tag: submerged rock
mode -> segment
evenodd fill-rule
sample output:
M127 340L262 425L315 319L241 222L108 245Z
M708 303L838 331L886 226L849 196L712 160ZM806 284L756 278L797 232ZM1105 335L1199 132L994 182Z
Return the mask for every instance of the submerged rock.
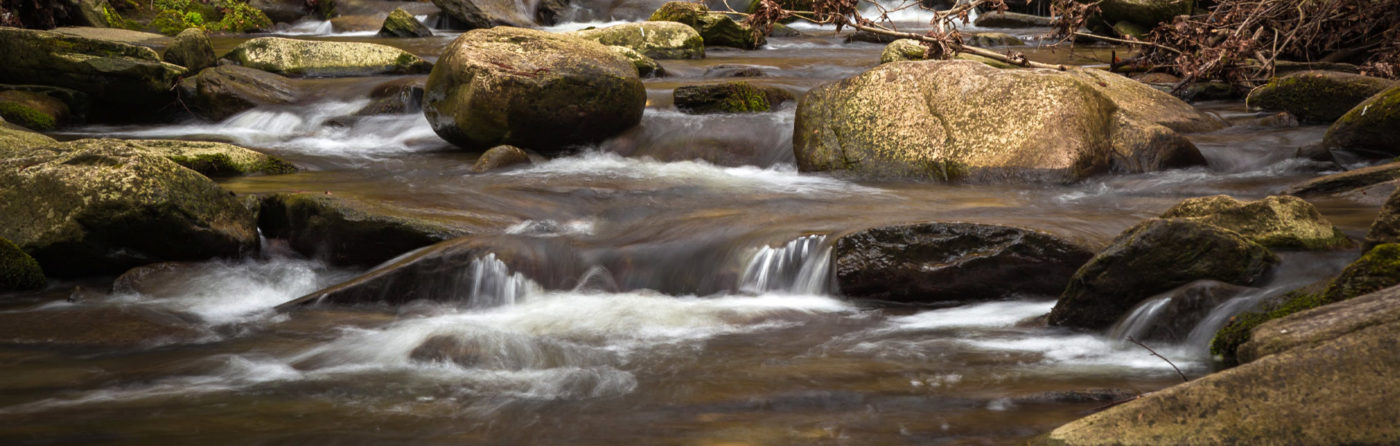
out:
M674 91L674 103L680 111L693 114L762 112L771 111L780 104L794 99L790 93L777 87L765 86L756 86L746 82L729 82L720 84L691 85L678 87Z
M133 149L118 140L84 140L67 145L32 149L23 156L0 159L0 237L6 237L36 258L50 276L67 277L121 272L134 266L166 260L201 260L213 257L235 257L258 250L255 215L234 196L203 175L179 165L165 157Z
M375 87L368 96L374 100L356 112L356 116L363 116L389 114L417 113L422 111L422 103L426 79L421 77L409 77L383 83Z
M630 48L619 46L608 46L607 48L614 53L630 61L636 69L639 77L664 76L665 72L664 68L651 58L641 54Z
M531 163L529 156L525 151L517 147L506 145L502 145L490 149L481 155L471 168L472 172L479 173L500 169L512 166Z
M316 41L275 37L260 37L245 41L223 57L243 66L285 75L323 77L427 73L433 65L415 55L393 47L377 44L358 42Z
M851 78L819 86L803 97L798 107L793 138L796 161L802 171L845 171L859 176L879 178L909 177L942 180L1071 182L1105 172L1142 172L1204 164L1204 158L1191 142L1176 132L1205 131L1221 128L1222 123L1172 96L1127 78L1094 70L1071 70L1064 72L1041 69L1000 70L970 61L890 62Z
M648 21L648 22L629 23L596 29L578 31L571 34L580 38L611 46L620 46L630 48L648 57L656 59L699 59L705 56L703 39L694 29L681 23Z
M178 34L175 38L174 44L165 51L163 58L167 62L185 67L191 74L215 65L217 61L212 44L206 32L197 28L188 28Z
M182 82L182 95L189 96L188 103L195 113L209 120L221 121L247 110L263 106L291 104L300 99L300 94L288 78L261 70L234 65L225 65L205 69L193 78Z
M0 237L0 293L12 291L18 291L42 289L46 284L46 279L43 271L38 262L7 239Z
M401 8L395 8L384 21L378 33L382 37L429 37L433 35L429 28L408 12Z
M1050 325L1096 329L1108 327L1145 299L1194 281L1208 279L1239 285L1248 285L1260 278L1278 259L1272 252L1235 232L1208 224L1182 219L1150 219L1125 231L1075 273L1050 314Z
M287 239L291 247L304 255L321 259L333 265L346 266L372 266L418 248L466 234L467 230L458 226L422 218L412 217L388 207L345 198L316 193L273 194L262 199L259 225L267 237Z
M1290 196L1271 196L1253 202L1244 202L1225 195L1216 195L1185 200L1162 214L1161 218L1182 219L1209 224L1236 232L1256 243L1270 248L1301 249L1331 249L1351 247L1355 244L1316 210L1313 205L1299 198Z
M92 39L53 32L0 27L0 83L49 85L73 89L87 94L92 104L89 110L90 118L115 121L135 121L153 118L174 110L166 109L175 99L170 89L178 77L187 74L183 67L162 61L156 51L149 48L125 43Z
M1005 226L965 223L925 223L872 228L844 236L836 241L833 254L836 283L842 295L858 298L921 302L960 300L992 300L1014 293L1047 295L1059 293L1077 269L1092 257L1092 252L1077 244L1037 231Z
M499 27L465 32L449 46L429 77L425 88L424 113L438 135L458 146L472 150L484 150L502 144L515 145L548 155L562 152L572 146L599 142L639 123L646 101L646 93L633 64L600 44L567 36L526 29Z
M1400 154L1400 85L1380 92L1357 105L1340 118L1328 129L1323 142L1325 146L1352 153L1371 159L1381 159L1394 157Z
M974 26L984 28L1016 28L1039 27L1052 27L1054 19L1051 17L1047 17L1011 12L988 12L979 15L973 22Z
M71 113L66 103L44 94L34 92L18 90L5 90L0 92L0 117L9 122L37 131L50 131L69 121Z
M1387 79L1331 71L1303 71L1271 79L1268 83L1251 91L1246 100L1247 107L1273 111L1287 111L1305 122L1320 123L1331 123L1368 98L1398 83Z

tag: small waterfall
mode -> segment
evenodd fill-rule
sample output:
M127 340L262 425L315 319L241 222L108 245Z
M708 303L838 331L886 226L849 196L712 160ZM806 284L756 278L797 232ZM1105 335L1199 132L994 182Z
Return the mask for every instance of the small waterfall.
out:
M1217 306L1190 331L1186 340L1186 345L1208 351L1210 343L1218 331L1228 322L1230 318L1254 307L1264 299L1286 291L1289 287L1275 287L1256 290L1239 295Z
M738 286L741 291L752 293L779 292L795 294L819 295L826 291L830 267L831 249L826 243L827 235L807 235L792 240L780 247L764 246L750 259L740 280Z
M477 308L483 308L513 305L530 295L538 293L542 288L536 283L518 272L512 272L508 266L493 253L472 260L465 271L465 278L470 280L469 293L466 297L467 306Z
M1169 305L1172 301L1171 297L1165 296L1150 299L1141 303L1131 312L1112 327L1109 337L1121 340L1126 340L1130 337L1141 340L1147 332L1155 324L1158 317Z

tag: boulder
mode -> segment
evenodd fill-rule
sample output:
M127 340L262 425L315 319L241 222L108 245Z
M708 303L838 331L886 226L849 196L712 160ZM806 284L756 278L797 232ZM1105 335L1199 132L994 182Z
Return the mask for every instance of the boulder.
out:
M700 34L690 27L677 22L656 22L648 21L617 25L604 28L578 31L571 34L577 37L606 45L627 47L653 59L697 59L704 58L704 42Z
M206 177L161 156L138 150L119 140L80 140L58 146L31 149L25 156L0 159L0 237L7 238L33 256L51 277L70 277L121 272L138 265L166 260L200 260L216 257L236 257L257 251L258 243L255 216L241 201Z
M372 15L342 15L332 18L328 21L331 25L333 32L365 32L381 30L387 16L382 14ZM381 35L381 37L394 37L392 36L387 36Z
M1313 178L1289 187L1284 193L1290 195L1301 197L1313 197L1337 194L1395 180L1400 179L1400 162L1393 162L1384 164L1355 169L1339 173Z
M1260 200L1248 202L1238 200L1226 195L1216 195L1185 200L1162 214L1162 218L1189 220L1212 225L1233 231L1258 244L1275 249L1332 249L1353 247L1354 243L1317 211L1312 204L1294 196L1270 196Z
M120 144L124 149L164 157L180 165L212 178L259 174L284 174L297 172L297 168L285 160L256 151L226 143L199 141L169 140L121 140Z
M1400 155L1400 85L1380 92L1357 105L1340 118L1328 128L1323 142L1325 146L1376 159L1390 158Z
M271 21L279 23L291 23L296 22L307 16L309 12L308 3L304 0L248 0L248 4L254 8L263 12ZM323 1L320 3L334 3L329 1Z
M1177 344L1187 341L1192 331L1218 307L1233 298L1254 289L1211 280L1200 280L1182 286L1144 301L1117 322L1109 332L1109 338L1124 339L1129 336L1141 341L1159 341ZM1151 321L1137 320L1132 316L1140 309L1150 305L1155 308ZM1166 299L1165 303L1157 299Z
M421 77L405 77L380 84L373 89L369 96L373 101L355 113L359 116L391 114L417 113L422 111L422 100L424 93L424 86L426 79Z
M915 302L986 300L998 299L1013 293L1052 295L1060 292L1077 269L1092 257L1092 252L1082 246L1042 232L1007 226L965 223L922 223L871 228L840 237L835 243L833 253L833 270L841 295L857 298Z
M522 164L527 165L531 163L529 156L525 151L517 147L508 145L502 145L490 149L481 155L471 168L472 172L477 173L482 173L503 168Z
M1343 336L1375 326L1400 323L1400 287L1388 287L1368 294L1293 314L1266 322L1251 330L1249 340L1239 347L1238 356L1241 362L1250 362L1266 356L1300 348L1312 347Z
M928 48L918 41L911 39L898 39L888 44L881 53L880 62L882 64L901 61L917 61L927 59L927 52Z
M166 35L120 28L81 26L67 26L55 28L52 31L66 36L107 42L128 44L150 48L158 53L163 53L170 47L175 44L175 38Z
M7 122L0 118L0 158L7 158L13 156L27 154L32 148L57 145L57 141L50 137L23 127Z
M89 118L114 121L134 121L154 118L174 110L167 108L174 99L171 89L177 79L187 72L183 67L162 61L154 49L130 44L72 36L54 32L0 27L0 83L47 85L70 88L87 94L91 103Z
M1170 23L1173 18L1178 15L1190 14L1193 3L1174 0L1104 0L1098 4L1101 18L1108 23L1115 24L1126 21L1147 29L1154 28L1162 23Z
M553 9L561 5L546 1L537 2L535 11L521 11L514 0L432 0L434 4L446 15L452 19L451 28L467 30L489 28L500 25L516 27L530 27L536 25L536 17L550 17L557 16L559 11ZM539 24L550 24L546 20Z
M705 4L674 1L665 4L654 12L648 20L653 21L665 21L682 23L695 29L701 36L705 46L720 46L747 49L756 49L767 43L763 34L756 34L750 26L738 22L727 16L720 14L710 14Z
M272 194L263 198L260 206L259 225L267 237L287 239L291 247L304 255L321 259L333 265L344 266L372 266L418 248L466 234L467 230L456 225L407 215L403 212L384 205L378 205L358 200L316 193Z
M793 95L782 89L770 86L756 86L746 82L728 82L719 84L690 85L678 87L674 90L674 103L680 111L693 114L764 112L771 111L782 103L793 100Z
M41 289L46 285L46 279L39 263L7 239L0 237L0 293Z
M607 48L615 54L620 56L631 62L636 69L639 77L665 76L665 69L653 59L641 54L630 48L619 46L608 46Z
M1047 17L1011 12L988 12L979 15L973 22L974 26L982 28L1017 28L1040 27L1052 27L1054 19L1051 17Z
M0 116L9 122L37 131L50 131L69 121L71 113L67 104L50 96L34 92L18 90L5 90L0 92Z
M499 27L465 32L450 44L429 77L425 88L424 113L435 131L446 140L464 148L483 151L501 144L515 145L544 154L559 153L573 146L598 142L639 124L646 101L646 92L633 65L604 46L590 41L528 29Z
M87 113L89 99L87 94L73 89L46 85L28 85L0 84L0 91L9 91L14 90L41 94L60 101L66 106L73 121L78 122L83 121Z
M401 8L397 8L388 15L384 21L379 31L378 35L384 37L429 37L433 35L429 28L408 12Z
M997 69L972 61L889 62L856 76L814 88L799 102L794 130L794 154L802 171L844 171L861 177L880 178L908 177L941 180L1071 182L1105 172L1142 172L1204 164L1204 158L1191 142L1176 132L1210 131L1223 126L1218 120L1165 93L1125 77L1097 70Z
M426 73L432 68L431 64L412 54L390 46L359 42L315 41L275 37L259 37L244 42L223 57L240 65L289 76L302 76L323 77Z
M751 65L725 64L708 67L703 76L706 78L722 78L745 77L765 77L767 74L762 66Z
M1331 123L1368 98L1390 87L1398 85L1395 81L1386 79L1341 72L1309 70L1290 74L1272 79L1266 84L1251 91L1246 99L1247 108L1271 111L1286 111L1298 117L1301 121L1311 123Z
M193 78L182 82L182 86L188 85L189 89L182 88L182 95L187 94L191 97L186 101L197 114L209 120L220 121L247 110L263 106L292 104L301 98L300 92L295 89L290 79L265 71L234 65L223 65L205 69Z
M1390 195L1370 227L1365 239L1365 244L1369 247L1384 243L1400 243L1400 189Z
M965 44L982 47L1024 46L1026 43L1019 38L1005 33L993 32L974 32L964 36L963 40Z
M1125 231L1076 272L1060 297L1049 318L1050 325L1096 329L1107 328L1145 299L1194 281L1208 279L1238 285L1250 285L1265 274L1278 260L1272 252L1235 232L1211 225L1184 219L1150 219Z
M197 28L189 28L177 34L174 44L166 50L163 57L166 62L186 67L189 73L196 73L206 68L214 66L217 61L212 44L206 32Z

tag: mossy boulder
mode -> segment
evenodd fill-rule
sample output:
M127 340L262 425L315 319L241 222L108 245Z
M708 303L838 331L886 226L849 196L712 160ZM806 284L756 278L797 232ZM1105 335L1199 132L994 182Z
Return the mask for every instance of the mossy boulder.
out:
M992 300L1014 293L1052 295L1061 292L1077 269L1092 257L1092 252L1079 244L1039 231L1007 226L966 223L922 223L871 228L842 236L836 241L833 252L833 272L841 295L858 298L913 302Z
M718 84L690 85L678 87L674 92L674 103L680 111L693 114L768 112L785 102L794 100L793 95L777 87L753 85L747 82L727 82Z
M120 145L131 151L146 153L164 157L180 165L212 178L259 174L284 174L297 172L297 168L285 160L256 151L226 143L199 141L167 140L121 140ZM71 145L81 147L85 142L79 141Z
M1266 356L1298 348L1318 345L1339 337L1374 326L1400 322L1400 288L1388 287L1377 291L1338 302L1331 303L1268 321L1251 330L1248 341L1238 347L1239 362L1247 363Z
M918 178L945 181L1018 182L1070 182L1108 172L1144 172L1204 164L1204 158L1192 143L1178 133L1219 129L1223 124L1174 97L1128 78L1098 70L997 69L973 61L920 61L886 63L859 75L813 88L799 102L793 136L796 162L802 171L839 171L870 178Z
M32 148L56 145L57 141L52 138L24 127L9 123L0 117L0 158L7 158L13 156L25 154Z
M0 83L49 85L73 89L87 94L91 103L89 114L91 120L124 122L153 119L174 111L168 107L174 100L171 88L179 77L187 73L183 67L162 61L156 51L149 48L125 43L84 38L54 32L0 27Z
M606 45L627 47L654 59L699 59L705 56L704 48L705 44L699 33L689 26L675 22L660 22L648 21L617 25L604 28L578 31L570 34L579 38L596 42Z
M1297 116L1302 122L1317 123L1331 123L1365 100L1390 87L1398 85L1395 81L1349 73L1330 71L1314 71L1310 70L1273 78L1266 84L1251 91L1246 99L1247 107L1273 111L1285 111Z
M196 114L209 120L220 121L247 110L262 106L291 104L300 99L301 95L288 78L261 70L235 65L223 65L205 69L192 78L182 82L182 94L190 95L185 100Z
M1389 158L1400 155L1400 85L1382 91L1358 104L1329 127L1324 138L1323 145L1373 159Z
M1107 328L1140 302L1152 296L1198 280L1208 279L1238 285L1249 285L1264 275L1279 259L1268 249L1235 232L1212 225L1184 219L1150 219L1131 228L1121 234L1077 271L1061 295L1049 318L1050 325L1094 329Z
M371 91L370 98L374 100L356 112L356 116L415 113L421 112L424 92L424 86L426 79L422 77L407 77L381 83Z
M0 237L0 293L12 291L20 291L42 289L46 284L46 279L39 263L7 239Z
M1054 19L1051 17L1047 17L1011 12L986 12L978 16L973 22L974 26L984 28L1017 28L1040 27L1052 27Z
M37 131L50 131L67 122L70 118L71 113L67 105L63 102L47 95L28 91L16 90L5 90L0 92L0 117L9 122Z
M408 12L401 8L396 8L387 17L380 28L378 35L384 37L429 37L433 35L429 28Z
M1205 223L1234 231L1254 242L1269 248L1300 249L1332 249L1352 247L1354 243L1317 211L1313 205L1299 198L1290 196L1270 196L1260 200L1248 202L1238 200L1226 195L1216 195L1185 200L1162 214L1161 218L1184 219Z
M472 172L478 173L482 173L507 167L521 165L527 165L531 163L529 156L525 151L517 147L508 145L503 145L489 149L481 155L471 168Z
M1127 22L1135 24L1146 29L1151 29L1162 23L1169 23L1176 15L1190 14L1193 3L1189 2L1173 0L1105 0L1098 3L1100 10L1100 15L1105 22L1112 24Z
M354 199L316 193L292 193L265 196L261 202L259 224L267 237L287 239L291 247L304 255L321 259L333 265L348 266L372 266L418 248L466 234L466 229L447 223L410 216L393 208Z
M277 23L294 23L304 18L311 12L308 7L308 3L304 0L248 0L248 4L262 12L268 17L270 21ZM329 0L319 0L316 4L334 4L334 2Z
M651 21L668 21L682 23L692 27L699 31L699 27L701 18L709 14L709 9L705 4L692 2L680 1L672 1L664 4L652 13L648 20Z
M682 23L695 29L701 36L705 46L720 46L747 49L757 49L767 42L762 34L755 34L752 28L721 14L711 14L705 4L674 1L665 4L654 12L648 20L653 21L664 21Z
M186 67L190 73L196 73L206 68L214 66L217 60L211 41L205 31L197 28L189 28L179 33L175 39L175 43L166 50L163 57L166 62Z
M928 48L918 41L911 39L898 39L888 44L881 53L880 62L882 64L901 61L918 61L927 59L927 52Z
M415 55L390 46L360 42L314 41L276 37L259 37L244 42L223 57L243 66L290 76L329 77L427 73L433 66Z
M664 68L651 58L641 54L630 48L619 46L607 46L609 50L631 62L636 69L639 76L642 77L664 76L665 72Z
M503 25L517 27L527 27L537 25L535 17L549 14L550 2L542 1L536 3L536 10L531 14L524 13L518 9L517 3L513 0L433 0L432 2L446 15L452 19L451 28L469 30L487 28Z
M1365 238L1366 246L1373 246L1384 243L1400 243L1400 189L1396 189L1387 199L1376 218L1372 223Z
M241 201L206 177L165 157L134 149L119 140L81 140L60 146L33 148L24 156L0 159L0 237L7 238L33 256L50 276L65 277L118 273L137 265L170 260L200 260L216 257L236 257L255 252L259 247L254 215Z
M576 145L595 143L639 124L646 101L646 93L633 64L600 44L568 36L520 28L499 27L465 32L451 43L428 78L425 89L424 113L435 131L446 140L466 149L483 150L503 144L515 145L544 154L558 153Z

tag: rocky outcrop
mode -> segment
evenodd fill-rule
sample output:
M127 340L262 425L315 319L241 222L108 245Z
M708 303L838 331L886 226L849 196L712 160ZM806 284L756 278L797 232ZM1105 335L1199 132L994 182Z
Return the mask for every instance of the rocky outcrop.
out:
M46 279L39 263L7 239L0 237L0 293L8 292L41 289L46 285Z
M174 44L165 51L163 58L167 62L185 67L189 73L196 73L206 68L214 66L217 61L212 44L206 32L197 28L187 28L176 36Z
M1338 119L1358 104L1377 93L1396 85L1395 81L1386 79L1332 71L1303 71L1271 79L1268 83L1251 91L1246 100L1248 108L1272 111L1285 111L1297 117L1303 122L1320 123L1330 123Z
M206 69L181 83L181 93L195 113L209 120L220 121L247 110L263 106L292 104L300 98L300 94L293 85L291 79L261 70L234 65L224 65Z
M378 35L382 37L428 37L432 36L431 30L425 25L408 12L401 8L396 8L387 17L380 28Z
M1212 225L1233 231L1258 244L1275 249L1332 249L1352 247L1353 243L1344 234L1321 215L1313 205L1299 198L1290 196L1270 196L1260 200L1249 202L1241 201L1225 195L1216 195L1185 200L1162 214L1161 218L1184 219Z
M502 145L490 149L481 155L471 168L472 172L477 173L482 173L490 171L518 165L527 165L531 163L529 156L525 151L517 147L506 145Z
M1357 105L1340 118L1328 129L1323 142L1324 146L1348 152L1371 159L1384 159L1400 155L1400 113L1400 85L1380 92Z
M503 144L514 145L548 155L561 152L572 146L599 142L639 123L646 101L646 93L633 65L601 44L567 36L526 29L499 27L490 29L470 31L457 38L446 50L429 77L425 88L424 113L438 135L458 146L473 150L484 150Z
M872 228L843 236L836 241L833 253L833 269L841 295L858 298L918 302L985 300L997 299L1013 293L1052 295L1060 292L1077 269L1092 257L1092 253L1082 246L1042 232L1007 226L965 223L925 223Z
M372 266L418 248L466 234L466 229L456 225L408 215L395 209L358 200L315 193L272 194L262 199L258 224L267 237L287 239L291 247L304 255L321 259L333 265L354 266Z
M0 83L47 85L69 88L88 94L91 105L89 118L94 120L129 121L151 119L173 111L166 108L174 99L171 89L177 78L187 73L183 67L162 61L156 51L150 48L124 43L92 39L53 32L0 27Z
M415 55L390 46L359 42L315 41L275 37L260 37L245 41L223 57L242 66L290 76L334 77L341 76L361 76L387 74L411 74L428 72L432 65Z
M796 161L802 171L843 171L863 177L886 178L907 177L952 181L1035 181L1068 182L1107 172L1142 172L1202 164L1205 158L1180 132L1218 130L1222 124L1172 96L1122 76L1091 70L1056 71L1040 69L1000 70L970 61L924 61L886 63L862 74L812 89L799 103L793 137ZM1014 114L1003 113L1009 109L1022 111Z
M1278 259L1272 252L1235 232L1204 223L1180 219L1150 219L1131 228L1121 234L1077 271L1061 295L1049 318L1050 325L1098 329L1107 328L1146 298L1198 280L1207 279L1238 285L1248 285L1260 278Z
M718 84L690 85L678 87L674 90L674 103L680 111L693 114L766 112L774 109L782 103L794 100L793 95L782 89L770 86L758 86L745 82L729 82Z
M606 45L627 47L653 59L695 59L704 58L704 42L700 34L690 27L680 23L664 21L658 22L649 21L623 24L598 29L584 30L573 33L574 36Z

